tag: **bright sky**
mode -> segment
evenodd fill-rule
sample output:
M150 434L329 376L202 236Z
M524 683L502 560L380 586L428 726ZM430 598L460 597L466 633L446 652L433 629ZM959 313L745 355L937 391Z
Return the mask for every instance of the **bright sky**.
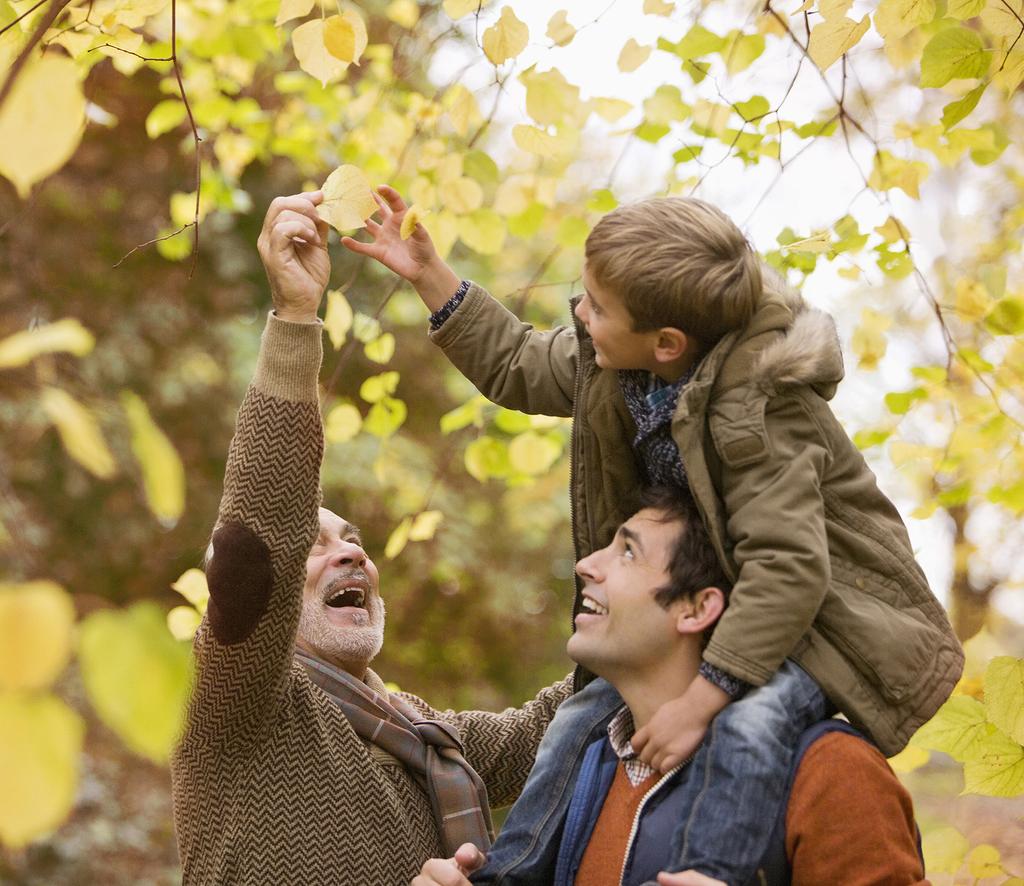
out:
M741 101L761 93L775 108L785 93L799 52L770 39L767 53L749 70L720 85L705 81L698 90L670 54L655 51L637 71L622 74L616 66L620 50L630 36L643 45L654 45L660 36L677 42L693 24L700 4L680 2L670 18L642 14L643 0L614 0L609 4L583 0L564 0L553 5L518 1L512 9L530 28L530 45L517 60L517 72L535 63L541 71L557 67L569 82L580 87L582 99L598 96L624 98L637 108L612 127L592 115L584 136L586 156L595 170L595 187L602 186L625 141L614 132L634 126L642 118L640 103L662 84L677 85L688 103L700 96L714 100L716 86L729 101ZM864 232L895 214L914 231L917 263L925 268L949 250L941 229L943 219L959 207L949 206L951 190L939 175L925 184L920 203L895 192L890 206L881 206L873 193L863 193L864 177L871 169L873 146L853 140L849 155L837 140L827 138L792 162L780 178L778 165L765 161L752 168L733 158L710 170L695 195L719 205L738 222L759 250L773 249L778 231L787 226L806 236L849 211L856 215ZM870 425L884 414L881 392L910 386L910 362L945 354L937 328L925 329L917 341L891 340L888 354L876 372L858 370L849 343L864 306L892 312L894 293L881 291L882 275L867 257L860 260L864 278L855 284L836 275L837 267L823 261L802 289L807 300L835 316L847 359L847 376L833 405L846 426L855 429ZM866 454L883 487L903 513L920 560L937 595L946 599L952 570L948 519L943 513L926 520L908 518L914 506L899 475L877 449ZM673 153L683 143L668 136L654 146L634 139L617 171L613 190L621 202L663 192ZM818 71L807 62L783 107L782 116L801 124L817 118L832 104ZM498 117L511 123L527 121L523 87L510 77ZM552 13L566 8L569 22L580 30L569 46L552 48L545 34ZM861 44L847 91L855 90L879 44L870 33ZM702 14L701 24L719 34L739 26L742 20L715 6ZM438 56L434 73L439 82L448 81L470 56L452 49ZM461 81L475 92L493 83L494 68L478 53L481 62L468 71ZM1004 612L1024 622L1024 594L1017 590L1004 592L995 601ZM898 293L906 307L920 309L922 296L907 284ZM497 2L480 15L479 34L496 19ZM881 131L895 120L878 119L876 111L857 111ZM837 88L839 64L830 69L830 79ZM709 164L718 158L709 145ZM778 71L777 78L766 77L764 71ZM899 112L899 101L885 105ZM791 1L780 8L798 8Z

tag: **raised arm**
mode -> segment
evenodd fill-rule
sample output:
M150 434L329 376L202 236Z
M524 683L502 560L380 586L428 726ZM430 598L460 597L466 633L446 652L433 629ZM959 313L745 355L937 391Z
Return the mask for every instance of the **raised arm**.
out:
M306 560L318 529L319 475L323 446L317 380L322 354L320 322L315 315L329 274L325 224L316 217L314 206L321 196L317 193L276 199L271 205L259 241L259 250L267 270L275 307L264 330L256 371L239 411L236 429L229 451L223 494L212 540L213 555L207 567L210 596L208 611L196 639L197 677L183 746L230 754L258 739L275 718L290 666L300 607Z

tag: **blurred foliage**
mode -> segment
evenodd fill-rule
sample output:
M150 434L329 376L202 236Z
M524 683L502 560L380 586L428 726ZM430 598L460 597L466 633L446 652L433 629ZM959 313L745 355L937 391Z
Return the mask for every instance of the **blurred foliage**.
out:
M858 318L850 343L860 373L873 375L885 411L851 429L869 458L893 463L912 488L918 518L946 513L953 559L951 614L963 638L986 623L990 596L1014 580L1007 553L1019 547L1024 476L1024 299L1020 288L1021 203L1019 86L1024 75L1020 0L886 0L854 9L852 0L763 5L717 0L692 8L645 0L641 12L661 22L653 44L621 33L616 65L623 74L670 59L676 77L628 100L594 94L557 67L582 32L603 24L554 11L543 34L529 31L525 5L471 0L324 3L313 0L0 0L0 176L0 392L0 558L0 709L14 728L0 734L0 838L13 872L15 849L54 829L82 799L96 758L89 736L115 734L154 767L167 758L190 675L186 641L171 636L188 637L205 603L200 563L216 506L234 412L251 372L268 295L253 244L270 199L318 183L343 162L411 197L441 253L539 327L564 321L590 224L629 195L622 159L655 146L674 159L653 192L696 193L707 179L768 167L777 172L760 201L786 176L815 186L796 161L810 149L852 166L863 189L841 206L796 207L765 259L795 282L834 272ZM413 293L359 259L335 248L322 393L328 440L323 477L326 504L357 522L382 570L390 617L381 673L438 704L496 706L520 700L564 672L573 561L568 529L567 422L494 408L448 367L423 334L427 314ZM1005 795L1021 792L1020 648L989 652L897 765L917 776L930 750L947 752L964 765L968 789ZM973 206L969 220L951 210L941 226L949 249L924 267L907 204L923 196L950 207ZM940 836L938 868L988 876L1006 860ZM896 349L910 373L884 374Z

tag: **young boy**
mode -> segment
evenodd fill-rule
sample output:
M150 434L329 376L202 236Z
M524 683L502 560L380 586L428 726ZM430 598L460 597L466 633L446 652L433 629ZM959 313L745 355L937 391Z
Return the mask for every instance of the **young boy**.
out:
M460 279L437 255L422 225L404 242L398 232L406 207L396 191L381 187L382 223L368 222L372 244L343 238L347 248L375 258L413 284L431 311L431 337L492 402L528 413L574 416L571 493L577 559L608 544L617 526L636 509L635 492L645 484L689 486L732 587L731 603L708 642L700 675L684 696L665 706L631 741L642 762L665 773L693 756L691 813L673 837L674 870L692 869L732 884L745 884L759 864L780 804L797 735L837 707L888 755L897 753L949 695L962 670L963 652L913 556L906 528L827 405L844 370L834 325L827 315L810 309L765 268L735 225L720 210L692 198L662 198L620 207L600 220L585 243L584 294L573 306L577 325L539 333L521 322L478 287ZM553 769L570 755L567 748L603 725L620 702L599 679L562 706L535 764ZM532 832L560 821L559 791L541 786L515 806L487 867L494 880L528 850Z

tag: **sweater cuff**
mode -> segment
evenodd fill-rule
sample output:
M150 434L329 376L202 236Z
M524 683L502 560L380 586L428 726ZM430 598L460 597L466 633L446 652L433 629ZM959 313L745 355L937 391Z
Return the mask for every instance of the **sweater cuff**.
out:
M458 289L445 304L430 316L429 321L431 330L435 331L441 328L447 320L457 309L462 302L471 285L469 280L462 280Z
M300 323L283 320L270 312L262 338L253 385L267 396L285 400L303 402L318 402L319 395L317 383L323 354L322 343L323 324L319 319L314 323Z

